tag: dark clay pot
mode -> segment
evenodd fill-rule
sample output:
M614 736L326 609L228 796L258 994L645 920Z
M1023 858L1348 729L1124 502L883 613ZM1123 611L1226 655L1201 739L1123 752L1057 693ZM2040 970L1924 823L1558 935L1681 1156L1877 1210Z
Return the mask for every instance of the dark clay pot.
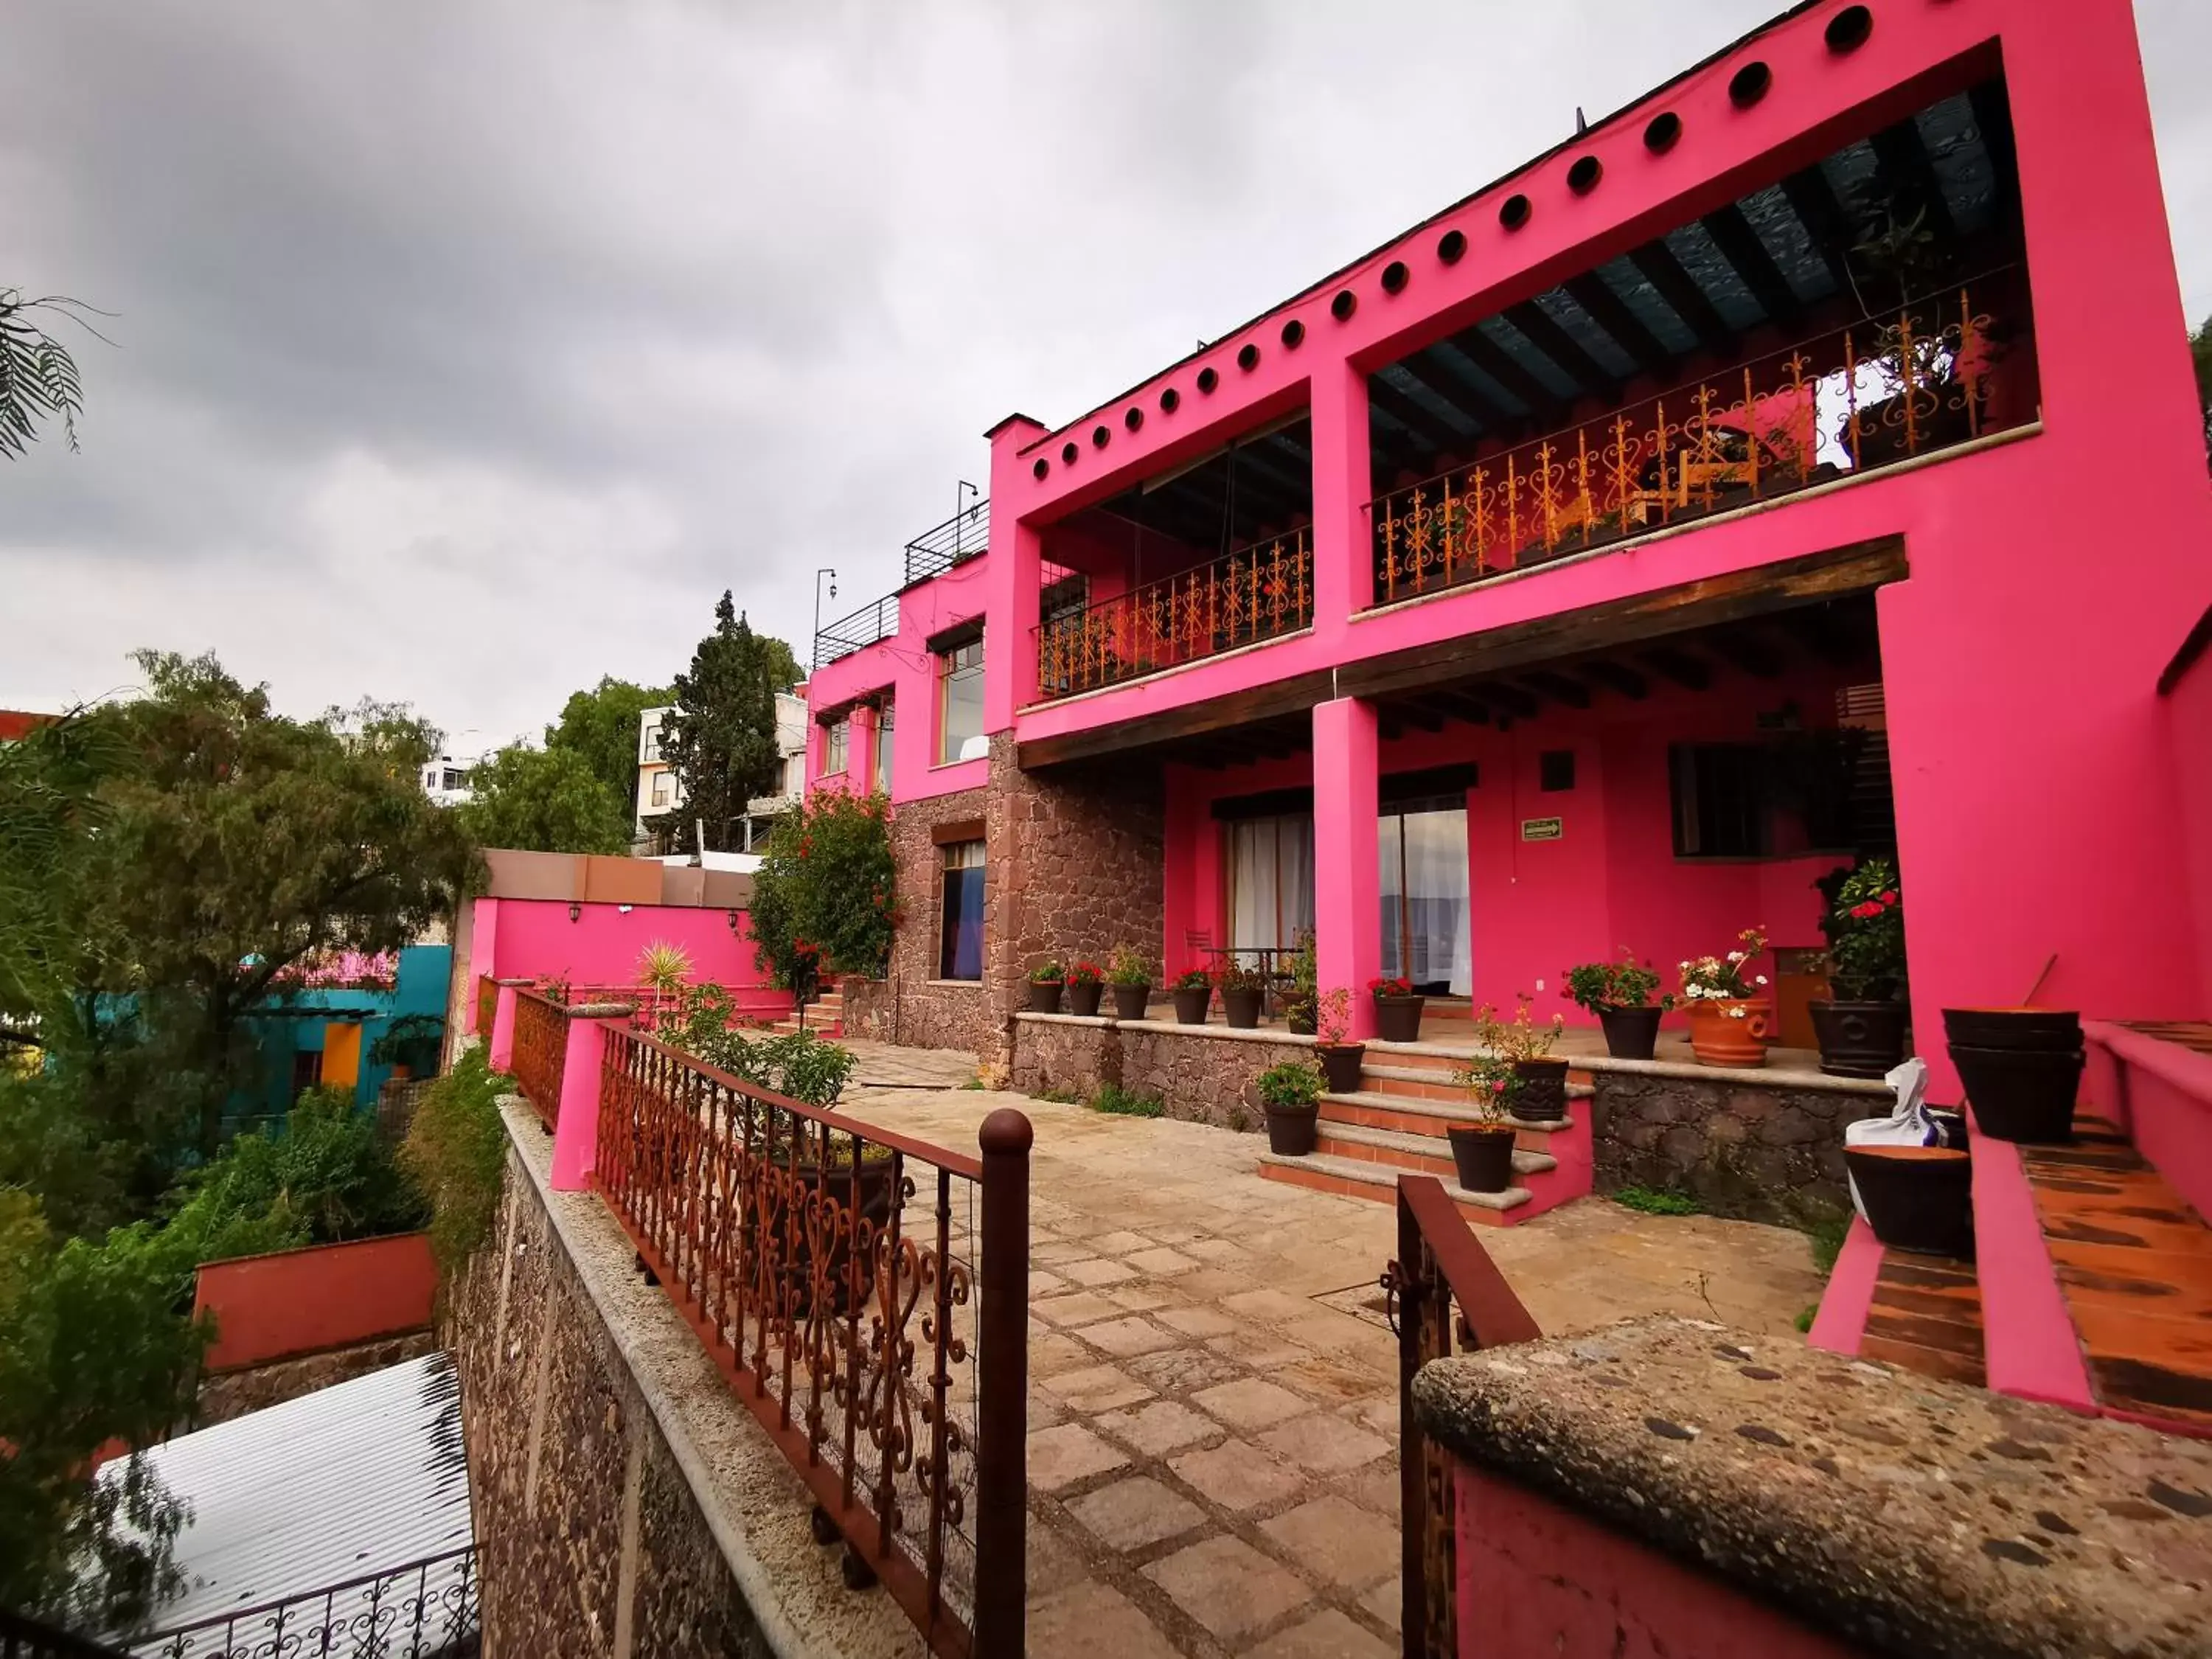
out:
M1362 1086L1364 1046L1357 1042L1333 1045L1316 1045L1316 1050L1329 1093L1346 1094L1358 1092Z
M1032 981L1028 982L1028 1006L1030 1012L1054 1015L1060 1012L1063 989L1062 981Z
M1962 1081L1975 1121L1981 1132L1998 1139L2025 1143L2064 1143L2071 1140L2074 1109L2086 1058L2082 1051L2014 1050L1981 1048L1954 1042L1948 1050Z
M1862 1079L1880 1079L1905 1059L1909 1007L1899 1001L1814 1001L1809 1003L1809 1012L1818 1038L1820 1057L1820 1068L1825 1074Z
M1212 994L1210 986L1188 989L1176 989L1171 994L1176 1020L1182 1024L1201 1024L1205 1023Z
M1150 985L1115 985L1109 987L1115 1018L1122 1020L1137 1020L1146 1018L1150 994Z
M1526 1121L1554 1122L1565 1119L1567 1109L1568 1060L1561 1058L1541 1058L1516 1061L1514 1068L1520 1085L1516 1095L1515 1115Z
M1425 996L1416 994L1409 996L1378 996L1374 999L1378 1038L1382 1041L1408 1042L1418 1042Z
M1974 1255L1971 1157L1966 1152L1942 1147L1847 1146L1845 1158L1871 1231L1887 1248L1968 1259Z
M1313 1152L1316 1145L1318 1113L1316 1106L1279 1107L1270 1105L1264 1108L1271 1153L1284 1156L1305 1156Z
M1312 1004L1306 1001L1294 1001L1285 1006L1284 1012L1285 1030L1292 1035L1311 1036L1316 1032L1316 1014Z
M817 1162L802 1156L794 1165L789 1146L772 1148L769 1158L779 1170L788 1172L811 1193L817 1185L823 1196L847 1214L857 1206L860 1218L878 1231L888 1224L892 1208L894 1165L890 1160L862 1161L857 1182L850 1164L823 1174ZM831 1286L831 1307L836 1316L844 1317L856 1304L865 1309L872 1300L874 1285L873 1265L866 1259L860 1263L857 1285L848 1284L847 1275L853 1249L851 1224L840 1218L828 1231L827 1279ZM794 1292L796 1313L802 1317L811 1310L813 1278L810 1247L802 1246L799 1254L783 1263L782 1278ZM749 1256L757 1224L750 1218L744 1224Z
M1611 1058L1652 1060L1662 1010L1656 1006L1623 1007L1601 1004L1597 1012Z
M1448 1130L1448 1136L1462 1188L1472 1193L1495 1193L1505 1191L1511 1184L1516 1137L1510 1127L1484 1128L1454 1127Z
M1242 988L1223 988L1221 997L1226 1024L1234 1029L1255 1029L1259 1024L1263 993L1260 987Z
M2069 1053L2082 1048L2082 1033L2077 1012L2024 1008L2021 1009L1945 1009L1942 1015L1948 1042L1978 1049Z
M1103 987L1098 981L1072 981L1066 984L1065 991L1066 1012L1079 1017L1093 1017L1097 1014Z

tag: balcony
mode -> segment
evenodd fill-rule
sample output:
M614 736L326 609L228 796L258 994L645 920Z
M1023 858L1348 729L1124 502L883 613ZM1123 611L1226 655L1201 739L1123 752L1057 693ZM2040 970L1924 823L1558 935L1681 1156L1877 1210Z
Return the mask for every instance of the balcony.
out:
M899 621L899 594L984 554L988 547L989 503L988 499L978 501L904 545L904 580L900 590L817 629L811 666L816 672L842 658L896 635Z
M1054 699L1101 688L1298 631L1313 622L1312 551L1309 531L1302 528L1237 549L1196 567L1047 618L1035 630L1040 698Z

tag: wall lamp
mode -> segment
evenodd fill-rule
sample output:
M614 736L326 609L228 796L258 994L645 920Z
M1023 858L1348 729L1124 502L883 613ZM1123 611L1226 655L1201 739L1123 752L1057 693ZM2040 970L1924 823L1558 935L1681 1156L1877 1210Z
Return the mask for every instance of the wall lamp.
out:
M568 920L573 923L577 922L580 917L580 903L572 902L568 907Z

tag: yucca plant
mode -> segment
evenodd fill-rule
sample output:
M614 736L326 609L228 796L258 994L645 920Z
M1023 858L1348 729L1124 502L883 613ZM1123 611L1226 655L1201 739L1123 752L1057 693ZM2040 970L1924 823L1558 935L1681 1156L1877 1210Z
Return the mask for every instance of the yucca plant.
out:
M652 992L654 1028L659 1029L664 1005L672 998L680 998L693 966L691 957L680 946L665 940L653 940L641 951L638 965L639 982Z

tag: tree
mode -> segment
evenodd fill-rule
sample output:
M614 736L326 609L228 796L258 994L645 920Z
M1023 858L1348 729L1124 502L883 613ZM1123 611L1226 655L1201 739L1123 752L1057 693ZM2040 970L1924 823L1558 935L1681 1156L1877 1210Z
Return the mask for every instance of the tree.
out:
M0 455L21 457L38 434L40 422L59 417L70 451L77 450L74 421L82 409L77 368L69 350L46 333L34 317L42 312L76 317L80 303L58 295L26 301L17 289L0 289Z
M696 824L703 821L709 846L726 848L732 823L744 814L751 799L774 792L781 768L776 732L773 643L753 633L726 590L716 606L714 631L699 643L688 672L675 677L675 707L663 720L661 748L685 793L684 806L650 821L656 829L678 830L678 843L698 851Z
M643 688L627 681L603 676L595 688L570 694L557 722L545 728L544 744L547 751L565 750L577 754L617 799L626 815L636 812L641 718L644 710L672 702L672 688Z
M882 795L858 797L836 790L810 795L783 818L756 875L749 918L757 959L778 985L806 994L819 973L879 975L888 957L899 918L886 804Z
M477 766L471 778L472 798L456 811L465 829L477 845L531 851L601 854L625 853L632 838L633 823L618 798L575 749L538 749L519 744L501 750Z
M2208 450L2208 465L2212 465L2212 318L2209 318L2191 337L2190 343Z
M773 636L761 635L761 642L769 655L770 679L774 690L788 693L805 677L792 648L785 641Z

